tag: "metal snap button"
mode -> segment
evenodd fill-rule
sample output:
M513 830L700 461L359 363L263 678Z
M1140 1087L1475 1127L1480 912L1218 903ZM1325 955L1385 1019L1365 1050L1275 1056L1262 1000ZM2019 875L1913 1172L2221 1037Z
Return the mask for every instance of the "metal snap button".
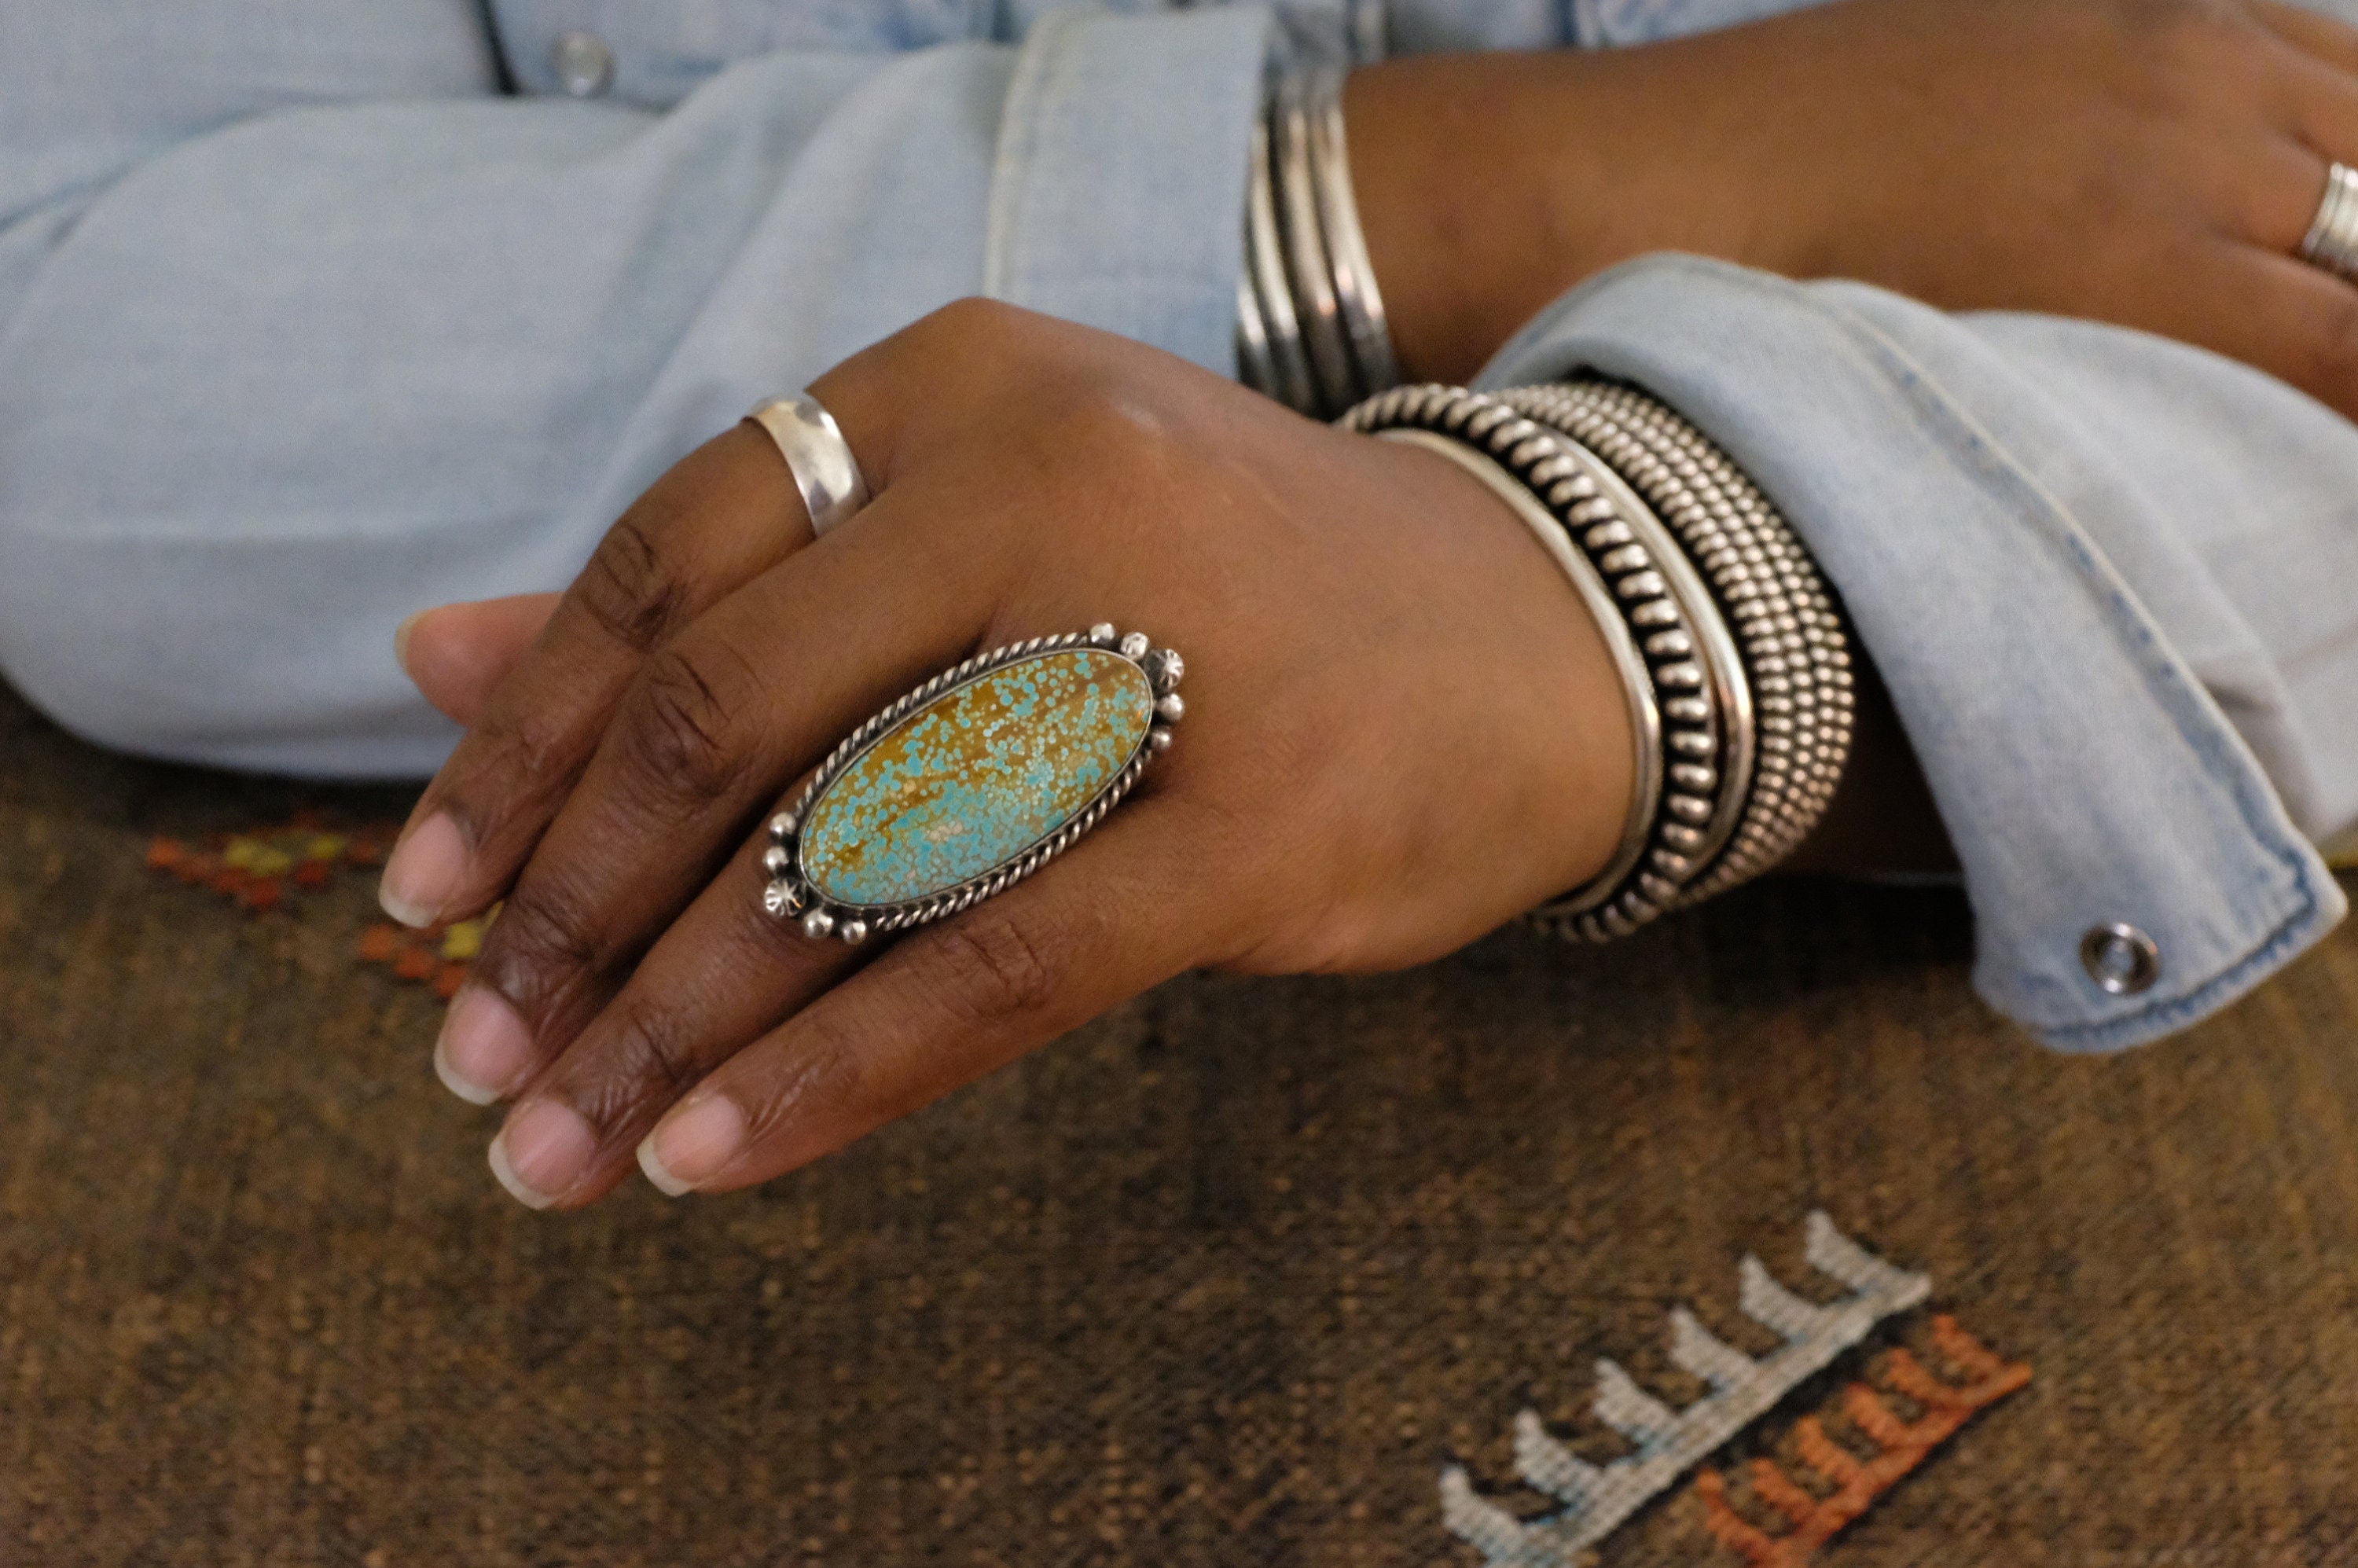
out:
M2081 962L2091 979L2104 990L2113 995L2136 995L2149 989L2158 978L2161 965L2158 946L2146 933L2133 925L2116 922L2093 927L2084 935L2080 948Z
M568 95L587 99L603 94L612 83L616 60L611 47L598 34L579 30L569 30L558 35L551 47L551 64L560 89Z

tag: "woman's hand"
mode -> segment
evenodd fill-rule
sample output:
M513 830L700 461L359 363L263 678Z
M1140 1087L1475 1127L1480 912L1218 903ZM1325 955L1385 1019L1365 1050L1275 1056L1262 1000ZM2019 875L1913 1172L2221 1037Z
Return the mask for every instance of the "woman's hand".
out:
M1462 381L1541 307L1579 278L1645 252L1682 249L1792 276L1860 278L1949 308L2013 308L2095 319L2173 337L2246 361L2358 416L2358 289L2295 258L2336 159L2358 166L2358 32L2270 0L1850 0L1672 43L1603 52L1411 58L1354 74L1346 97L1355 182L1373 260L1404 362L1415 376Z
M1621 829L1633 750L1617 681L1594 622L1520 521L1476 482L1433 452L1335 432L1152 349L1007 308L970 302L943 310L832 371L813 388L837 416L877 492L869 508L815 544L787 471L764 432L742 425L683 460L622 518L527 651L513 653L542 607L516 602L463 611L472 652L427 620L411 630L405 657L473 729L427 792L386 873L387 907L416 922L462 917L506 899L437 1053L447 1080L471 1098L516 1097L492 1162L525 1202L579 1206L623 1177L643 1139L675 1185L732 1189L794 1169L1188 967L1365 970L1444 954L1600 870ZM1188 720L1130 801L1038 876L950 920L861 949L809 938L762 911L759 825L840 736L907 688L982 648L1105 621L1144 630L1187 658Z

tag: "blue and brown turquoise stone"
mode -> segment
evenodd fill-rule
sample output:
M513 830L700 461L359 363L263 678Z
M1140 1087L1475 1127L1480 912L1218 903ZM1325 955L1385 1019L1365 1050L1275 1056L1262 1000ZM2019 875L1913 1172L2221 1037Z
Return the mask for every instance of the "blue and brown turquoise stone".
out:
M1021 857L1080 813L1132 758L1152 725L1155 697L1145 673L1129 659L1101 649L1079 646L1022 658L948 692L902 720L832 780L805 815L800 843L801 872L820 898L854 908L913 903L956 887Z

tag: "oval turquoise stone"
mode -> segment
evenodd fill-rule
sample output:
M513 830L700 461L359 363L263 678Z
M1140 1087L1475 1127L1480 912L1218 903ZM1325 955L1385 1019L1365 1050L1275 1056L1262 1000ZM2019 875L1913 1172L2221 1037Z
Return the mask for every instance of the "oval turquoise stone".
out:
M830 782L805 815L800 850L802 872L820 897L839 905L871 906L914 902L957 886L1019 857L1054 834L1085 807L1131 758L1152 723L1154 694L1139 665L1110 652L1082 646L1026 657L945 694L903 719Z

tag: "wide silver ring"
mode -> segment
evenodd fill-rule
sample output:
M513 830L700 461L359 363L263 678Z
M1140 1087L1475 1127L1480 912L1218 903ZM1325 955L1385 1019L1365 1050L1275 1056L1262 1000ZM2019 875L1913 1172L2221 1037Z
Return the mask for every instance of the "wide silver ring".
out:
M2300 257L2342 278L2358 280L2358 171L2337 161L2331 166L2326 189L2311 225L2299 248Z
M943 671L862 723L833 750L795 800L767 823L763 906L774 919L796 921L806 936L854 942L956 914L1023 880L1099 824L1168 746L1186 708L1175 689L1184 671L1179 654L1102 622L1084 633L1043 636L993 650Z
M833 416L806 392L794 396L765 401L752 409L747 416L766 430L779 448L806 504L815 536L822 536L867 505L871 494L859 464Z

